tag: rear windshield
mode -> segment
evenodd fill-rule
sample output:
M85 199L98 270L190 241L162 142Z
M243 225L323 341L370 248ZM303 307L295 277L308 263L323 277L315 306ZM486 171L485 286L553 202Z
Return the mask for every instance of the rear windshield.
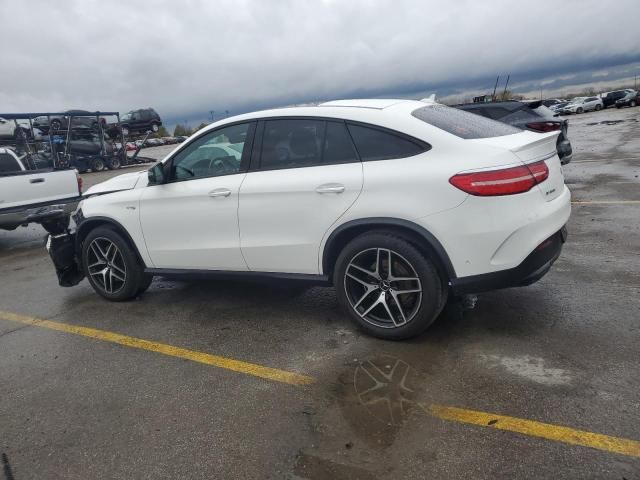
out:
M439 104L435 104L420 108L412 112L413 116L440 129L464 139L474 139L495 137L514 134L523 131L515 127L478 115Z

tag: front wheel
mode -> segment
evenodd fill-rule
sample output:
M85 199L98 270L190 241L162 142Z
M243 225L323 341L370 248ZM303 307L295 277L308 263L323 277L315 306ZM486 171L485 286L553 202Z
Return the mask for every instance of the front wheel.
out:
M383 339L396 340L409 338L420 334L433 323L445 304L446 294L442 280L434 264L417 249L403 238L384 232L375 232L359 236L347 245L338 257L334 274L334 283L339 302L357 324L369 334Z
M91 160L90 166L92 171L95 172L102 171L105 167L104 161L100 158L95 158Z
M159 131L159 126L156 124L154 122L151 126L152 131L155 133Z
M595 110L598 111L600 111L602 109L602 105L599 105L599 104L595 106Z
M84 240L82 250L82 263L85 275L96 292L103 297L112 301L124 301L135 297L149 286L151 280L145 276L143 268L139 263L133 250L125 239L115 230L106 226L100 226L91 231Z
M576 111L577 114L582 114L584 111L582 107L579 107Z

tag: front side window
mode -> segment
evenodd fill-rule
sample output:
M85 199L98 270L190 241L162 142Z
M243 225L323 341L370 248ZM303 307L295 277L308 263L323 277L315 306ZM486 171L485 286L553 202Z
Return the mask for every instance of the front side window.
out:
M428 146L419 144L413 141L396 134L383 130L375 128L367 127L361 125L349 124L348 127L350 133L362 161L366 161L408 157L416 155L428 150Z
M175 156L172 164L170 181L181 181L200 178L234 174L240 171L241 161L251 124L244 123L215 130L207 133L190 144Z

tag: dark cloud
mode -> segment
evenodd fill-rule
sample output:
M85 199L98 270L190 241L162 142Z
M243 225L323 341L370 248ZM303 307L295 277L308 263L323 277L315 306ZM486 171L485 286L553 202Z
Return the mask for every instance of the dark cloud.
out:
M640 6L637 0L618 0L615 10L626 14L610 15L611 4L599 0L526 2L495 0L491 2L399 0L302 1L290 0L149 1L145 2L83 0L2 2L0 12L3 23L3 80L0 86L0 111L25 111L79 108L121 111L151 105L167 118L184 119L198 118L210 110L237 112L251 108L349 96L370 95L485 83L498 72L511 72L513 78L530 78L640 59L640 29L637 22Z

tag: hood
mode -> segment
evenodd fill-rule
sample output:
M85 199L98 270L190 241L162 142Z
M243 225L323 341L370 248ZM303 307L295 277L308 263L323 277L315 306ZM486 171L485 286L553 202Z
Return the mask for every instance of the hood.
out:
M147 176L147 171L143 170L124 174L117 176L106 181L90 187L84 194L86 196L109 193L117 191L132 189L135 187L139 179Z

